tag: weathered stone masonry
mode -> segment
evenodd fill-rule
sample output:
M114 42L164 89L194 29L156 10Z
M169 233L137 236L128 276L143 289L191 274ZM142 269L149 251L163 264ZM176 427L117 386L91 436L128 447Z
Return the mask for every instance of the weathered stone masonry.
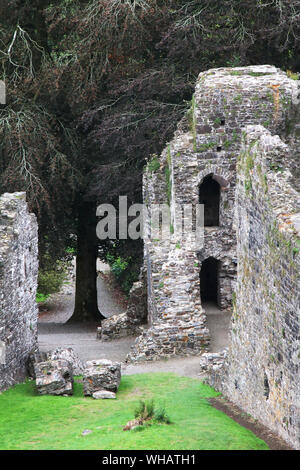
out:
M101 326L97 328L97 338L103 341L109 341L113 339L134 335L137 335L141 333L140 325L145 324L147 319L147 297L146 284L143 275L143 269L139 275L140 280L134 283L130 291L127 308L125 312L120 314L114 315L107 319L102 321Z
M26 367L30 352L37 351L37 319L38 315L36 301L37 276L38 272L37 241L37 225L34 214L29 214L24 193L15 193L11 194L5 193L0 198L0 344L4 355L0 368L0 390L5 390L14 384L24 380L27 374Z
M237 168L236 212L237 218L237 247L238 263L236 297L232 321L230 345L224 368L215 373L210 373L210 383L220 390L236 404L279 434L296 448L300 450L300 249L300 201L299 194L291 183L293 179L291 173L286 168L294 157L289 147L277 136L273 136L261 126L248 126L245 130L244 141Z
M199 274L207 259L214 259L219 264L217 301L220 308L233 307L230 343L228 352L202 356L205 370L209 371L209 382L239 406L286 439L294 447L300 449L300 376L299 371L300 349L300 288L300 229L299 160L300 138L297 105L299 101L299 82L289 79L286 74L271 66L252 66L244 68L211 70L200 74L189 115L180 124L174 139L159 158L155 157L149 162L144 177L144 200L147 206L146 230L149 237L145 243L145 267L147 271L149 328L136 340L128 360L150 360L175 354L198 354L209 349L209 333L202 301L203 281ZM219 184L219 214L209 214L211 221L204 229L204 246L195 246L195 238L187 235L178 240L175 205L205 202L211 210L209 197L202 194L208 178ZM150 204L169 201L173 234L170 240L156 240L151 233Z
M127 359L134 361L153 360L163 356L199 354L209 350L210 333L207 328L203 290L209 289L209 282L199 276L205 264L212 260L218 264L217 289L216 301L221 309L233 308L229 349L216 354L201 354L202 369L208 374L208 382L244 410L278 433L295 448L300 449L300 259L300 159L299 82L291 79L283 72L271 66L251 66L242 68L210 70L200 74L189 113L180 124L173 140L159 157L155 155L148 163L143 180L144 200L147 207L145 230L148 236L144 245L144 269L147 273L148 315L148 327L136 341ZM207 216L204 232L204 245L198 246L194 233L178 237L177 205L200 203L206 205ZM154 236L150 218L151 204L169 204L171 237L161 241ZM218 211L214 210L209 194L211 187L218 188Z
M297 82L288 78L286 74L271 66L252 66L243 68L210 70L199 75L190 111L180 124L173 140L159 157L155 156L148 164L144 176L144 201L148 208L145 229L149 237L145 242L145 268L147 272L148 294L148 322L151 327L138 338L129 355L128 360L152 360L162 356L171 356L177 354L198 354L209 349L209 332L206 326L206 317L200 293L201 289L199 275L206 260L213 260L218 264L217 293L217 302L220 309L230 308L236 280L237 253L234 213L236 175L236 159L240 151L242 126L253 124L265 125L272 133L285 134L290 126L292 103L297 95ZM201 189L207 178L218 183L220 195L217 221L206 225L204 233L204 246L198 246L194 235L187 234L179 239L176 206L201 203ZM151 232L150 205L167 203L170 207L171 219L170 224L172 236L167 240L156 240Z

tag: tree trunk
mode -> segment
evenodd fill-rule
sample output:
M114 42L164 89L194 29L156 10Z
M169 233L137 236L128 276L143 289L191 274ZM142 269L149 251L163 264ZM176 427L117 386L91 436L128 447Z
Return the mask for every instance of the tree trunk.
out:
M96 271L97 249L96 226L96 205L91 202L82 202L79 211L77 237L76 277L75 308L72 316L68 322L96 322L101 324L101 320L105 318L98 310L97 299L97 275Z

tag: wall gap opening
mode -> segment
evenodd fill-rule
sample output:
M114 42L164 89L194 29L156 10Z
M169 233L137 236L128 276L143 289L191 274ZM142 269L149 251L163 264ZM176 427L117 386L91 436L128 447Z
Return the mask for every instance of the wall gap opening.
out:
M220 262L212 257L210 257L203 261L201 268L200 275L200 289L201 301L203 305L208 303L215 306L219 306L219 282Z

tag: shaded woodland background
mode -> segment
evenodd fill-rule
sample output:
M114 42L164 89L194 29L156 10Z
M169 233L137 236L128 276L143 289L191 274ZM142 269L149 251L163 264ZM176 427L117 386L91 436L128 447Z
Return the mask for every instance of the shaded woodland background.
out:
M109 262L126 293L137 278L142 259L142 241L101 242L96 239L96 206L102 202L118 205L118 195L128 195L128 202L141 202L142 171L147 160L160 152L171 138L178 122L188 110L196 79L200 72L215 67L229 67L268 63L294 73L300 72L299 38L300 34L300 0L208 0L202 1L154 0L0 0L0 79L5 80L7 89L7 104L0 109L0 192L26 191L30 208L38 216L40 265L39 290L45 293L57 289L62 279L61 262L69 256L77 255L77 277L75 311L72 320L101 320L97 306L95 260L98 255Z

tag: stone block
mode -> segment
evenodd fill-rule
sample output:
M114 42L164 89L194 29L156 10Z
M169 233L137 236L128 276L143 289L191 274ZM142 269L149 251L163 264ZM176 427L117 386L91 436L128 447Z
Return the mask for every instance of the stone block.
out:
M48 356L46 352L33 352L29 354L27 362L27 370L28 376L34 379L36 378L35 373L35 364L42 362L44 362L48 360Z
M77 355L72 348L58 348L48 353L48 358L51 360L58 360L62 359L68 361L72 366L73 374L76 375L82 375L84 370L84 366L83 364Z
M111 392L116 392L119 386L121 378L121 363L114 363L109 360L101 359L103 360L95 360L86 362L86 367L84 371L83 377L84 395L88 396L92 396L94 392L96 392L105 390Z
M93 393L93 395L92 395L94 399L116 399L116 395L115 393L104 390L100 390L98 391Z
M50 360L42 362L36 363L34 367L35 371L36 381L36 387L39 394L44 395L73 395L73 376L72 365L68 361L60 359L61 360Z
M147 298L146 285L142 278L143 273L141 272L140 276L141 280L134 283L130 291L128 304L126 312L112 316L102 321L101 327L98 327L97 332L97 339L104 341L110 341L110 340L123 337L141 335L141 330L140 325L146 322L147 316Z
M97 327L97 339L104 341L110 341L114 339L119 338L137 335L141 334L141 328L136 324L128 317L127 312L115 315L114 315L107 319L102 321L101 327Z
M34 367L36 363L44 362L50 360L65 360L69 362L73 372L73 375L82 375L84 369L84 365L72 348L57 348L51 351L45 352L34 352L30 354L27 363L27 369L29 377L35 378Z

